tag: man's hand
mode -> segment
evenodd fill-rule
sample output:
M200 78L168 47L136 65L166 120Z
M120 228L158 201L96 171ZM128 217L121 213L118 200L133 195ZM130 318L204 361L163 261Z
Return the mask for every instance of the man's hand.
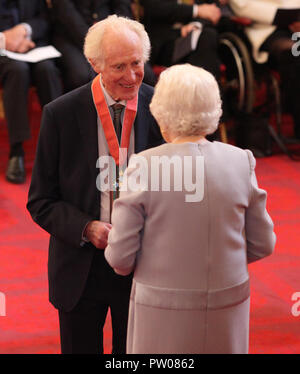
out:
M221 17L221 11L219 7L218 7L214 4L205 4L201 5L198 5L198 17L206 19L210 21L215 25L216 25Z
M99 221L90 221L86 227L85 231L84 236L86 236L91 243L97 248L100 249L104 249L107 245L107 243L108 235L112 227L112 225L111 224Z
M182 37L186 37L189 33L198 28L197 27L197 26L193 24L188 24L181 27L181 35Z
M18 52L17 51L19 47L26 37L27 33L26 28L22 25L16 25L16 26L10 29L3 31L3 33L5 36L6 46L6 50L14 52Z
M25 53L29 51L30 50L35 47L35 44L32 40L28 39L23 39L23 40L17 49L16 52L21 53Z

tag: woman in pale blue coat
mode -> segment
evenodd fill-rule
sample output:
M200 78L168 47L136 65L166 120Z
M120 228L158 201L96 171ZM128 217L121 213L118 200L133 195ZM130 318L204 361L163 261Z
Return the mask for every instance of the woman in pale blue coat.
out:
M123 180L121 196L114 203L112 217L112 227L105 252L106 259L118 274L124 275L134 271L128 324L127 353L247 353L249 336L249 277L247 264L271 254L276 241L272 221L266 210L266 192L258 187L254 171L255 163L252 153L227 144L207 141L205 136L216 130L221 113L221 102L218 86L212 75L203 69L186 64L174 66L162 73L154 94L150 108L160 127L167 144L143 152L132 157Z

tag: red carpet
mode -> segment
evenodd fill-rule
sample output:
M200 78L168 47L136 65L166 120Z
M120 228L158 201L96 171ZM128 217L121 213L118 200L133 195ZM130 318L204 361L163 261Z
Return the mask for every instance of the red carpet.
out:
M37 103L33 102L31 109L32 138L25 143L27 182L23 185L16 185L6 182L5 175L8 153L7 129L4 121L0 119L0 292L5 293L6 303L6 316L0 316L0 354L35 354L60 353L58 317L57 312L48 301L47 264L47 252L49 235L33 222L25 207L38 135L40 119L40 110ZM105 327L104 353L111 353L111 342L110 315L108 318Z
M275 230L277 237L275 252L272 256L249 266L251 278L252 291L250 343L250 353L289 353L293 354L300 353L300 317L294 317L291 312L292 305L296 302L291 300L293 294L300 291L300 243L299 239L300 219L300 163L291 161L285 156L272 156L272 157L257 160L257 174L260 186L268 191L268 208L275 225Z
M35 114L32 125L33 137L26 145L27 184L17 186L7 183L4 177L7 159L7 133L4 121L0 121L0 290L6 297L6 316L0 316L0 353L34 353L59 353L59 337L57 311L48 303L47 268L47 255L48 235L33 223L25 208L39 125L39 114ZM291 309L295 302L291 299L293 294L300 291L300 246L299 242L300 222L300 163L289 160L285 155L278 154L267 158L257 160L257 174L260 186L269 192L268 207L275 224L278 239L274 255L250 266L252 294L250 332L250 353L280 354L285 353L300 354L300 317L292 316ZM109 353L111 348L110 318L105 326L105 353Z

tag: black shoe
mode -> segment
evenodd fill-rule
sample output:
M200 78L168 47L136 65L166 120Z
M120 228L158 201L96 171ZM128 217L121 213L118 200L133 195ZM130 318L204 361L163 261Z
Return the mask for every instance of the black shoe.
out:
M24 157L22 156L14 156L9 159L6 175L7 182L8 181L12 183L19 184L20 184L24 182L26 177L24 165Z

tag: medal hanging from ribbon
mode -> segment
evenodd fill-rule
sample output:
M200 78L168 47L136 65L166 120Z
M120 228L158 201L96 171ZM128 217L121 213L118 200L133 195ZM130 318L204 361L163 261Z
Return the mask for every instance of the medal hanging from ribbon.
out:
M136 116L137 108L138 96L131 100L127 100L126 105L122 128L121 139L121 145L119 143L113 122L110 113L100 82L100 74L94 78L92 85L92 93L95 106L103 128L105 137L108 145L110 155L113 157L116 165L116 174L115 187L111 193L111 205L113 200L118 197L119 189L119 170L127 161L127 157L120 157L120 149L126 149L128 154L131 130Z

